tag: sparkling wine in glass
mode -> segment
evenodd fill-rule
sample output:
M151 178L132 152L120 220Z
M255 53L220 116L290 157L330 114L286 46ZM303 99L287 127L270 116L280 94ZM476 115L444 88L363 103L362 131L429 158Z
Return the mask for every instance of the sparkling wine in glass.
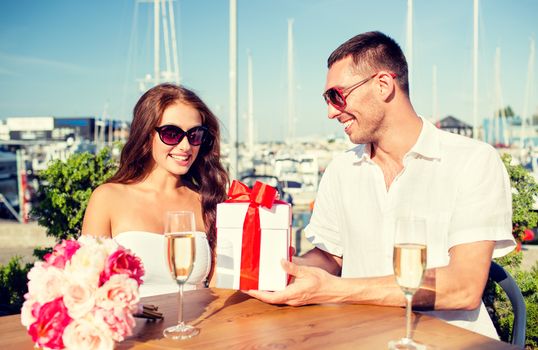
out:
M400 218L396 220L396 229L394 241L393 261L394 273L398 284L404 293L406 300L406 337L389 342L389 349L426 349L425 345L413 341L411 334L411 318L412 302L413 296L420 286L423 278L426 267L427 252L426 237L426 224L425 219L421 218L409 217L411 218Z
M183 287L193 270L196 253L195 234L195 224L194 213L190 211L175 211L166 213L165 230L165 252L166 260L171 276L177 281L179 288L178 300L179 305L178 312L178 325L166 328L162 334L167 338L178 340L187 339L197 335L200 330L190 325L185 324L183 320Z
M194 266L193 270L186 283L187 284L195 287L196 289L205 287L208 283L207 279L211 268L212 259L210 246L205 232L196 231L198 232L194 232L195 239L196 263Z

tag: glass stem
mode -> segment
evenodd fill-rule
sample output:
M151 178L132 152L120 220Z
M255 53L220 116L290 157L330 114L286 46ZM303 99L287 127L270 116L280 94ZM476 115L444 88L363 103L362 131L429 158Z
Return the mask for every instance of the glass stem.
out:
M406 339L411 340L411 318L412 304L413 294L409 293L405 293L406 303Z
M179 283L178 303L178 326L182 326L184 325L183 318L183 283Z

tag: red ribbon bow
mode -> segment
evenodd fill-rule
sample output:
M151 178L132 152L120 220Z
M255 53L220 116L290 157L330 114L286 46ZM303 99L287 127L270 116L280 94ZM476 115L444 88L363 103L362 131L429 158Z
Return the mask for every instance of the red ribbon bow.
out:
M243 225L243 232L241 256L240 289L243 290L258 289L259 275L260 248L261 244L261 231L259 213L259 207L271 208L274 203L284 203L281 201L276 200L277 190L273 187L258 181L256 181L252 189L239 181L234 180L228 192L229 199L225 202L232 203L248 202L249 206L245 218Z

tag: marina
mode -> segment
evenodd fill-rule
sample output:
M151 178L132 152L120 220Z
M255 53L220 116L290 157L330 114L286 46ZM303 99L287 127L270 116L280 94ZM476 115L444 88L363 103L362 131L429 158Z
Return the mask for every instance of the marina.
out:
M76 153L87 152L94 154L105 147L111 148L114 156L119 160L119 150L129 134L129 123L114 121L104 121L94 117L80 118L34 117L24 118L19 117L6 119L0 126L4 131L4 137L0 141L0 218L20 221L27 220L31 205L39 190L39 174L54 160L66 161L68 157ZM245 180L250 186L257 178L279 188L281 195L286 197L288 202L293 203L295 212L302 213L311 209L322 174L332 158L336 155L350 149L354 146L343 137L337 138L329 137L288 142L269 142L248 144L240 143L237 150L237 180ZM521 141L521 121L516 118L507 119L503 122L491 123L490 119L484 120L484 126L476 130L488 141L487 135L500 134L494 125L503 125L504 131L507 135L518 135L507 138L505 142L500 142L498 138L489 138L490 143L502 154L509 153L516 164L520 164L530 172L534 177L538 179L538 151L534 145L534 140L538 138L537 126L529 125L525 132L527 136ZM463 134L472 132L472 127L451 116L433 123L442 129L452 132ZM231 148L229 143L222 143L222 160L227 169L231 168Z
M121 348L150 346L207 348L212 344L271 346L282 348L340 347L379 348L406 334L402 342L420 341L435 348L516 348L538 349L535 282L538 271L538 187L538 167L538 107L535 36L537 4L529 0L508 4L500 0L439 2L397 1L254 0L248 1L121 0L105 2L59 0L55 2L8 2L0 13L0 270L2 278L0 308L0 318L17 343L52 348L50 334L42 334L51 306L63 305L64 328L53 337L71 349L69 342L88 341L73 333L78 321L99 321L106 304L101 293L122 277L132 278L132 297L141 292L143 307L165 316L165 321L136 320L133 335L117 326L128 322L133 308L125 308L122 318L115 305L109 333L100 324L90 325L96 335ZM164 322L183 321L183 283L201 290L186 292L186 321L197 327L198 337L180 343L162 338ZM73 294L83 289L75 265L87 274L89 259L106 269L96 269L88 288L91 302L73 310ZM174 315L176 295L144 297L163 290L161 280L174 289L179 282L179 315ZM348 153L327 170L332 161L357 146L351 142L373 144L360 159ZM168 218L180 209L189 222L175 229ZM80 233L113 237L94 240L86 235L74 243ZM101 250L90 255L88 242L98 242ZM116 173L112 183L92 191ZM348 313L348 318L333 312L335 307ZM460 138L439 132L436 128L465 137ZM417 305L434 311L424 315ZM107 255L115 242L119 251ZM436 317L463 328L452 328Z
M210 106L221 119L222 140L221 157L231 179L250 181L265 179L278 188L281 196L294 205L294 211L301 215L311 210L321 176L333 156L353 147L335 120L323 125L325 107L319 91L313 94L311 77L301 72L305 61L300 49L313 43L302 31L304 20L287 16L278 26L282 36L271 41L280 45L279 54L284 67L278 78L264 74L269 68L267 58L259 55L261 40L250 41L250 31L237 26L245 20L240 11L252 11L257 5L237 4L237 0L230 0L228 4L227 32L222 39L227 39L228 46L221 49L228 54L227 66L219 61L219 71L228 71L228 90L217 99L209 92ZM129 109L143 92L155 85L164 82L199 86L204 96L213 84L196 84L192 68L188 70L192 52L181 48L192 38L180 28L192 28L192 16L200 15L191 5L169 0L136 1L126 1L125 18L132 20L121 43L125 57L121 62L125 75L122 95L103 103L102 114L90 113L83 109L74 114L44 115L40 113L56 113L54 108L24 115L3 112L0 119L0 218L26 222L39 189L39 175L53 159L65 161L72 154L83 152L96 153L104 147L111 148L116 159L129 133L130 122ZM471 63L472 90L464 93L471 101L451 112L458 103L450 102L450 109L441 100L455 101L446 96L439 98L448 77L442 73L445 68L433 61L431 73L432 90L415 101L426 118L442 129L482 140L497 148L500 154L510 153L515 163L523 165L538 179L538 113L535 95L535 40L532 36L518 41L521 53L518 58L525 64L518 65L519 95L523 96L523 105L512 108L514 100L504 75L509 69L505 62L513 62L513 56L498 43L492 44L477 23L489 6L475 1L465 10L473 19L469 24L468 43L472 45L472 62L461 61L466 67ZM399 4L398 12L408 65L410 90L418 86L415 78L425 65L417 65L415 61L435 55L416 55L417 48L425 44L417 39L423 34L414 30L421 19L421 6L410 0L406 4ZM478 44L494 46L494 56L483 56ZM321 65L315 74L320 91L324 75ZM205 76L211 67L205 64L196 74ZM491 86L477 80L486 75ZM270 129L278 130L277 134L266 133ZM321 125L317 132L313 132L315 124ZM263 101L270 96L270 107ZM123 106L121 112L116 108L121 102ZM431 106L423 105L424 101L431 101ZM220 100L226 94L229 102ZM282 92L273 97L272 91ZM199 32L196 38L205 36ZM239 37L248 34L248 39Z

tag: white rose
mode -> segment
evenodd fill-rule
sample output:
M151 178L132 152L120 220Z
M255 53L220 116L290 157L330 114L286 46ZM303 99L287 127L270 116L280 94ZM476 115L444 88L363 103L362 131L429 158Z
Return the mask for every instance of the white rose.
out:
M104 321L95 318L88 313L87 317L73 320L65 329L62 338L64 344L66 349L72 349L83 350L87 349L96 350L106 350L113 349L114 345L113 339L108 327Z
M82 283L76 279L70 279L65 289L63 300L66 307L67 307L69 316L75 319L80 318L92 310L92 309L95 304L94 291L95 289L86 284Z
M82 245L80 246L93 246L98 245L98 238L88 235L83 235L78 238L78 242Z
M21 309L21 324L28 328L31 324L35 322L36 320L32 312L34 307L39 307L39 303L38 303L34 300L30 298L25 301Z
M28 290L30 294L40 305L55 299L63 294L63 288L65 285L65 276L63 271L53 266L44 267L43 262L37 262L28 274Z
M99 277L101 272L104 268L107 256L108 256L106 249L97 244L83 244L72 257L70 262L67 263L65 268L66 274L77 277L75 278L88 285L97 286L99 281Z
M105 249L107 253L107 255L111 255L113 253L118 249L119 245L115 240L111 239L103 239L101 243L102 243L102 245Z

